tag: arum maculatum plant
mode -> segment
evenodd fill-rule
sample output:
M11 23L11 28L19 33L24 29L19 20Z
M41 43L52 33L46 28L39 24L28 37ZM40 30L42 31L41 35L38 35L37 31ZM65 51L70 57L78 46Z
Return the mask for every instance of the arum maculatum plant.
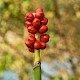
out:
M27 29L30 34L27 41L25 43L28 48L29 51L33 53L34 53L34 65L33 69L34 71L34 80L41 80L41 66L40 51L41 49L45 49L46 48L46 44L49 40L49 35L45 33L48 31L48 27L45 25L48 23L48 19L46 18L45 17L44 13L42 9L43 8L38 8L35 13L29 12L27 13L25 17L26 21L26 23L25 21L26 27Z

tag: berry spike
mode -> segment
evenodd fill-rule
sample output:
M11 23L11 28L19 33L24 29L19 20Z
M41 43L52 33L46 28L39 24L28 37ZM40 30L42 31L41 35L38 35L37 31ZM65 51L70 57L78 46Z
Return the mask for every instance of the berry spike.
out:
M40 50L45 49L47 45L46 43L49 41L49 35L48 34L44 34L48 31L48 27L46 26L48 22L48 19L46 18L42 8L38 8L35 13L29 12L27 13L25 17L26 20L25 24L26 24L27 31L30 33L28 39L25 43L28 48L28 51L32 53L34 53L34 77L35 79L33 80L41 80L41 65L40 61L41 63L40 54Z

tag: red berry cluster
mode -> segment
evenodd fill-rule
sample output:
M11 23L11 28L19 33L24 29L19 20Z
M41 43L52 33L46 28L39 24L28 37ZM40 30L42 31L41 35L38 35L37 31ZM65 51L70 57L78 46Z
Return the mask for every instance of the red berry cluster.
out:
M46 44L49 40L49 35L48 34L44 34L46 31L47 33L48 27L45 25L48 23L48 19L44 17L44 13L42 9L43 8L38 8L36 11L36 13L29 12L27 13L25 18L26 20L25 24L26 22L26 26L27 28L29 33L31 33L28 39L25 43L29 50L29 51L34 53L34 50L37 49L37 50L41 49L45 49L46 48ZM41 34L40 37L40 43L35 37L35 35L37 32Z

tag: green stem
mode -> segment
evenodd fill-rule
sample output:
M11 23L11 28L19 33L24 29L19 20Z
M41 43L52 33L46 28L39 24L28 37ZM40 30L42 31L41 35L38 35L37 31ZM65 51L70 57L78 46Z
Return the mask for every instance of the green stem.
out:
M40 65L36 67L34 69L34 80L41 80L41 65ZM40 50L35 50L35 57L34 64L35 64L39 62L40 62Z
M41 80L41 64L37 64L41 62L40 55L40 50L35 50L34 57L34 65L38 65L35 67L34 68L34 80ZM40 38L40 34L37 33L36 36L36 38L39 42Z
M35 56L34 64L37 64L35 63L40 62L40 50L35 50L34 56L35 54L34 58Z

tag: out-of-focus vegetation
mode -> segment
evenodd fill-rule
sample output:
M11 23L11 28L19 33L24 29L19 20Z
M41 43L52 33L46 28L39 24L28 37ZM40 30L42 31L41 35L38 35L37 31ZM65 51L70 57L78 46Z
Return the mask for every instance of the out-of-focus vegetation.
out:
M28 11L34 12L37 8L42 7L45 13L45 15L48 19L49 21L47 26L49 27L49 31L48 32L50 36L50 40L46 49L42 51L41 50L42 63L43 61L42 66L43 80L80 80L80 0L0 0L0 77L2 77L4 71L8 70L11 71L15 71L20 79L21 80L32 80L32 67L34 56L34 54L29 53L24 43L27 39L28 34L27 30L25 26L25 19L24 19L26 12L30 12ZM45 66L46 64L46 68ZM11 78L10 80L12 80Z

